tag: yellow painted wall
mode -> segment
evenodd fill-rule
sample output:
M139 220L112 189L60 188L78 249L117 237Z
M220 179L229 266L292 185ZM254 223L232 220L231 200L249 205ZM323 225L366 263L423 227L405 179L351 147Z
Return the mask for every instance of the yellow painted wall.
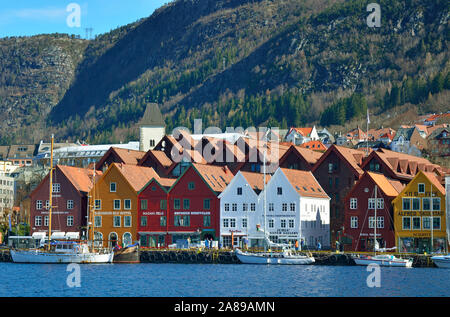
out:
M123 235L127 232L131 233L133 244L137 239L137 235L136 231L137 225L137 194L129 184L119 170L112 164L102 177L96 184L94 189L90 193L90 197L96 196L90 199L101 199L101 208L96 210L94 215L102 217L101 227L95 227L95 232L101 232L103 236L103 245L104 247L108 246L109 237L111 232L116 232L118 239L118 243L122 246L123 239ZM114 227L113 220L114 216L121 216L121 222L120 227ZM124 216L131 216L131 227L124 227ZM126 211L124 204L125 199L131 199L131 209ZM121 200L120 209L116 210L114 208L113 201L116 199ZM110 182L116 182L116 192L110 192ZM92 200L89 205L93 205Z
M394 213L394 222L396 242L397 249L399 246L399 238L407 237L420 238L431 238L431 229L423 229L423 217L427 217L431 216L431 211L423 210L423 198L430 198L430 194L431 188L433 194L432 198L440 198L440 210L433 210L433 217L440 217L441 225L439 230L433 229L433 238L446 238L445 199L445 193L443 194L433 186L433 190L431 186L431 183L423 173L419 172L416 176L393 201ZM419 210L413 210L413 202L411 202L410 210L403 210L403 198L420 198ZM403 217L411 217L411 230L403 230ZM413 229L413 217L421 217L420 230ZM418 186L420 183L425 184L425 193L419 193ZM431 208L433 207L431 201Z

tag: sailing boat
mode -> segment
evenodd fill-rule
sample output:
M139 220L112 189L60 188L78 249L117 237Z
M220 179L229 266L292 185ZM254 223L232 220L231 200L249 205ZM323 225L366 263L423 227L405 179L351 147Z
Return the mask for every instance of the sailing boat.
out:
M95 251L93 243L89 244L85 242L71 241L50 241L46 244L44 244L44 249L37 249L21 250L11 249L10 251L13 263L112 263L114 253L108 250L101 250ZM52 135L51 149L50 170L49 181L50 185L49 192L49 232L48 236L51 237L52 212L53 172L53 144L54 136ZM95 182L95 174L94 176L93 182Z
M260 253L244 251L236 249L235 253L237 257L242 263L247 264L277 264L300 265L312 264L316 261L312 255L306 255L294 254L291 249L287 246L282 244L276 244L270 241L267 235L266 216L266 160L265 162L266 154L266 149L264 152L263 168L264 174L264 190L263 194L264 200L263 204L264 206L264 230L263 230L265 242L266 242L265 247L266 249L266 245L273 246L281 246L284 250L281 252L268 252Z
M381 251L378 242L376 238L377 216L377 191L378 189L376 184L375 187L375 208L373 225L374 225L374 256L368 255L357 255L351 257L355 261L356 265L361 265L368 266L366 265L376 264L381 266L402 267L412 267L412 259L406 259L398 258L393 255L387 254L378 254L377 256L377 251ZM385 252L388 249L384 249Z

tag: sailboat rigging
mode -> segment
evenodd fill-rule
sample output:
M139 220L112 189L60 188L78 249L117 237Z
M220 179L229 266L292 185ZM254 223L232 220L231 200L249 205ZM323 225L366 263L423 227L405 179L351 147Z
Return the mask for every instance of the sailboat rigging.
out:
M51 145L49 181L49 228L48 232L49 240L44 246L43 250L39 248L40 249L21 250L11 249L11 253L12 261L16 263L112 263L114 253L111 251L106 249L102 249L95 251L92 243L77 241L51 241L52 219L52 215L53 203L52 199L53 185L53 147L54 137L52 134ZM95 174L94 176L93 183L95 179Z

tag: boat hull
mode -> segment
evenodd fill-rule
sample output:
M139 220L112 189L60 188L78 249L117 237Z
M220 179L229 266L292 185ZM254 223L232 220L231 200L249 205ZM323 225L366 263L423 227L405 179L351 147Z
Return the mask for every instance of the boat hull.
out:
M372 264L376 264L380 266L393 267L412 267L412 260L397 259L391 260L385 259L367 258L363 258L353 257L353 259L356 265L367 266Z
M437 267L442 268L450 268L450 257L448 256L434 256L432 257L431 258L434 263L435 263Z
M113 261L115 263L140 263L140 255L139 248L138 246L134 246L132 247L118 250L114 252L114 256Z
M244 253L237 250L236 255L240 261L244 264L267 264L290 265L306 265L314 263L315 261L314 257L302 256L280 257L271 256L268 254L254 254Z
M114 254L112 252L103 254L95 253L75 254L53 253L44 252L36 250L11 250L11 258L14 263L71 263L87 264L100 263L112 263Z

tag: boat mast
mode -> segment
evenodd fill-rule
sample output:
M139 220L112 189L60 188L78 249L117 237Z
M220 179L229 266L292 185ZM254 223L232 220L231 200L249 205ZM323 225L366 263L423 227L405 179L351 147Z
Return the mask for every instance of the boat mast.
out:
M431 231L431 246L430 253L433 253L433 228L434 224L433 209L433 200L432 189L432 185L431 183L430 196L430 210L431 218L430 216L431 224L430 223Z
M266 243L267 227L266 222L267 224L266 213L266 147L264 148L263 159L263 164L264 182L263 186L264 190L263 200L264 214L264 238L265 236L264 243L264 249L266 252Z
M377 185L375 185L375 204L374 221L374 255L376 255L376 245L377 241L376 236L377 218Z
M52 201L53 181L53 148L54 136L52 133L51 140L51 150L50 165L50 169L49 180L50 178L49 187L49 243L51 240L51 235L52 215ZM48 245L48 249L50 250L50 242Z

